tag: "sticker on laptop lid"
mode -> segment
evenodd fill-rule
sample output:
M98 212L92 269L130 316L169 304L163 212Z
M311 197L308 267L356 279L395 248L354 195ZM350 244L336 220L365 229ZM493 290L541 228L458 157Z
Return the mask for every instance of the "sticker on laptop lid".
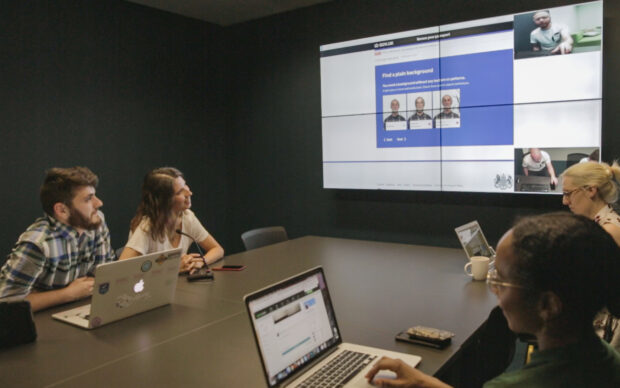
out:
M155 261L156 261L156 263L160 265L164 263L168 258L168 257L164 255L160 255Z
M99 317L94 317L91 321L91 327L95 328L96 327L100 326L103 323L101 318Z
M110 283L108 282L107 282L99 285L99 294L106 294L109 290Z
M152 262L150 260L146 260L146 261L142 263L141 268L142 272L147 272L151 269L152 265Z

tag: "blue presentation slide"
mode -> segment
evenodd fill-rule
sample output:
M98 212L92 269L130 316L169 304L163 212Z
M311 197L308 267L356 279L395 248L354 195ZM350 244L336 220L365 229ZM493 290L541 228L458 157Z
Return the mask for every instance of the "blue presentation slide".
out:
M377 127L377 148L391 147L468 146L485 145L513 145L513 50L500 50L488 52L377 66L375 70L376 87ZM458 120L433 120L432 128L424 129L417 128L393 130L386 130L385 118L390 114L389 107L390 96L408 97L400 105L399 115L408 119L414 109L413 102L418 94L426 96L425 112L434 118L442 111L441 97L446 93L451 94L453 112L458 115Z

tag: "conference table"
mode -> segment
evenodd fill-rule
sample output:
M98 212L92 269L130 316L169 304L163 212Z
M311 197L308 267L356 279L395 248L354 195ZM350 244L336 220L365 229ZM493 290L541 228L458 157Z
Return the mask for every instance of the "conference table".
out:
M179 279L173 303L93 330L84 330L52 319L51 314L86 303L82 301L45 310L34 314L38 337L36 342L0 351L0 387L178 387L193 386L216 387L265 387L266 383L243 299L243 295L318 265L323 266L344 341L419 355L423 358L418 368L426 373L448 379L455 374L456 366L497 301L483 282L473 280L462 271L467 256L459 249L307 236L228 256L220 264L244 264L248 268L237 272L216 272L213 282L188 282L183 277ZM413 325L437 327L455 333L451 345L442 350L394 341L394 335Z

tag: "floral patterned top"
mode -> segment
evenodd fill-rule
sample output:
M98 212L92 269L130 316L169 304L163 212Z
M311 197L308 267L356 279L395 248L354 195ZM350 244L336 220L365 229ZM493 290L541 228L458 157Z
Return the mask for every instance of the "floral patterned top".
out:
M605 309L596 315L594 322L595 331L599 336L607 341L620 353L620 320L614 317ZM595 222L602 226L608 224L612 224L620 227L620 215L613 210L612 206L608 204L597 213L594 219Z

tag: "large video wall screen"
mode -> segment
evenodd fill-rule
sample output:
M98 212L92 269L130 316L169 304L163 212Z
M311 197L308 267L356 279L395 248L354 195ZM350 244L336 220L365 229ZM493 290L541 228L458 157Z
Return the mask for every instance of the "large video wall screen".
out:
M561 172L571 164L598 159L601 144L602 72L602 37L603 1L580 4L439 26L320 46L323 161L324 188L450 191L561 193Z

